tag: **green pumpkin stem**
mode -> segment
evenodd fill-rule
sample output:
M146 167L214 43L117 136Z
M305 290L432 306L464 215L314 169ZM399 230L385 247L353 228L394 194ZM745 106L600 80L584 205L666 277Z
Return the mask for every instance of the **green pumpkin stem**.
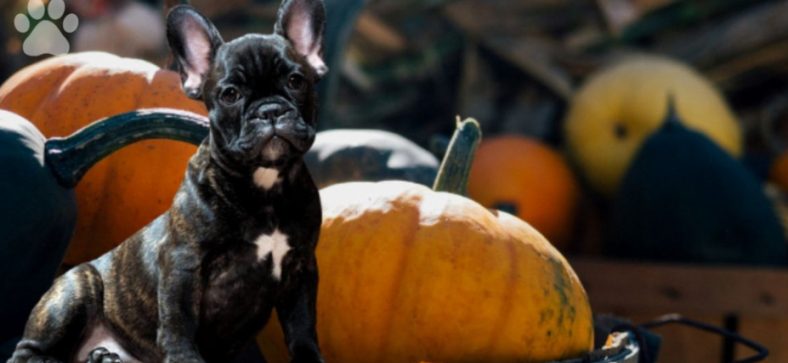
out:
M457 123L457 128L452 138L437 175L434 185L433 190L452 193L460 195L466 195L467 185L476 150L481 140L481 129L479 123L473 119L467 119L461 122L458 116Z
M45 147L46 154L45 160L62 186L73 189L89 169L99 161L116 151L135 142L152 139L170 139L199 145L209 133L209 124L207 118L192 113L170 109L147 109L122 114L100 120L65 138L54 138L47 141Z

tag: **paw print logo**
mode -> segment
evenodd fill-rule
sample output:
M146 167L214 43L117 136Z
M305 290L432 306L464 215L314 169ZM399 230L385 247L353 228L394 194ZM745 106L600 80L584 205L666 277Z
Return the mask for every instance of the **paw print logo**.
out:
M40 0L29 0L28 5L28 10L29 16L24 14L17 14L14 20L15 28L21 33L27 33L23 45L23 52L29 56L39 56L45 54L57 55L68 53L70 46L62 31L53 21L61 18L65 11L65 5L63 0L50 0L47 6ZM68 33L74 32L78 26L78 17L74 14L67 14L62 22L62 30ZM34 24L32 31L28 32L31 27L31 22L30 18L38 22ZM44 15L48 15L48 19L44 19Z

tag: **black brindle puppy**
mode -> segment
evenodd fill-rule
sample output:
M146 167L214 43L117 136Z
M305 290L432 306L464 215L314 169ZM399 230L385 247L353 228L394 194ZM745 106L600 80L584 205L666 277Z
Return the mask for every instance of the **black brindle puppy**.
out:
M321 226L321 208L318 192L301 158L314 141L318 101L313 84L328 71L322 60L322 38L325 26L325 10L321 0L284 0L273 35L247 35L225 44L211 22L188 6L175 7L168 15L167 33L170 47L181 71L184 90L189 97L204 100L210 115L210 134L189 163L186 175L169 211L109 253L92 262L77 266L58 279L34 309L10 363L82 362L99 363L163 362L174 363L227 362L266 325L272 310L276 309L293 362L323 362L315 333L315 310L318 276L314 252Z

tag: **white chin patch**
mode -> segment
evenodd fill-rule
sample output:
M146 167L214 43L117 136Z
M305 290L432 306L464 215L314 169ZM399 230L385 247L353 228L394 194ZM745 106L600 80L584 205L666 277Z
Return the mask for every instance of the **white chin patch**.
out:
M262 235L255 240L255 244L257 245L257 257L259 261L263 261L270 255L273 259L273 267L272 276L279 281L281 279L282 261L284 257L290 249L288 242L288 236L277 229L271 235Z
M260 167L254 172L253 177L255 185L266 190L271 189L279 180L279 171L274 168L268 168Z
M281 156L282 152L281 153L281 148L276 145L274 141L271 141L263 148L262 155L264 159L269 160L276 160Z

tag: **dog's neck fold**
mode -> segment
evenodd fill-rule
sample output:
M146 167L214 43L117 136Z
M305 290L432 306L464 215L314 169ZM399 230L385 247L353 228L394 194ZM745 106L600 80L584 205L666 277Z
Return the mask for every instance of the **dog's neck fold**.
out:
M214 189L225 203L235 208L256 210L264 205L273 203L277 198L282 199L289 189L299 186L293 184L298 178L298 174L305 171L306 167L301 157L292 158L281 164L266 166L240 166L222 157L220 150L209 139L202 144L190 163L190 169L202 171L193 182L197 187Z

